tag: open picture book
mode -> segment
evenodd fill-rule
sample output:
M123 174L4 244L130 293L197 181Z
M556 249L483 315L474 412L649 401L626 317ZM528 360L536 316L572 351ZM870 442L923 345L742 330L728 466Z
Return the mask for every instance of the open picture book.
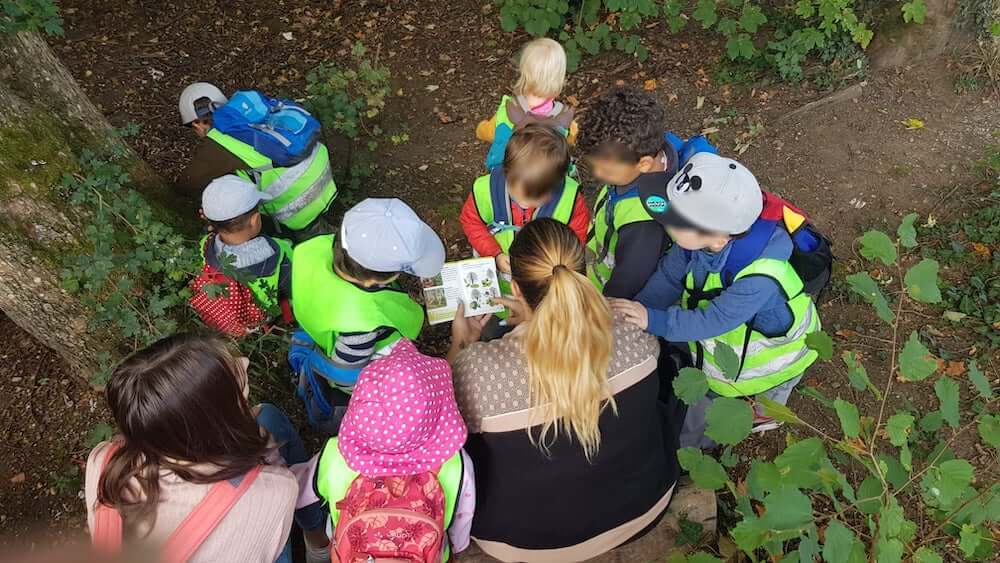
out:
M465 317L501 312L505 308L501 305L493 305L492 299L501 296L495 260L492 256L445 263L439 276L421 279L424 295L424 301L430 325L451 321L454 317L460 302L465 302Z

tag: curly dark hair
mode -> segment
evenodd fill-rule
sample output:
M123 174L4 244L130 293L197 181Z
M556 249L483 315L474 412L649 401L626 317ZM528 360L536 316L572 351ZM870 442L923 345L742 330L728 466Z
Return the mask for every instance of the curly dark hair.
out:
M663 134L666 129L666 114L658 100L651 94L633 87L615 87L600 95L580 118L580 132L576 147L585 155L609 157L628 162L637 162L644 156L655 156L664 146Z

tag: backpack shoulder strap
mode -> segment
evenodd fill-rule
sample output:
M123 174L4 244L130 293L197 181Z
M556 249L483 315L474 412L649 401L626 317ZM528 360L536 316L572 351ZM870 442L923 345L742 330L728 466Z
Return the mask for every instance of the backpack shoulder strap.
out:
M181 563L188 561L238 501L256 480L263 468L259 464L242 477L239 484L235 486L229 481L222 481L213 485L205 497L174 531L164 545L164 561Z
M91 532L93 545L95 549L103 553L117 553L121 551L123 539L123 523L120 513L115 508L99 503L95 506L94 526ZM112 441L108 446L99 475L103 475L110 460L119 448L119 443Z
M499 166L492 169L490 173L490 195L493 211L493 222L497 224L510 225L512 224L510 216L510 197L507 189L506 180L502 167Z
M559 184L554 191L551 198L537 211L536 218L550 218L554 216L555 212L561 201L565 193L567 184L565 175L561 177Z
M776 221L758 218L747 233L741 238L734 240L721 273L723 287L729 287L735 280L738 274L760 257L766 247L778 225Z

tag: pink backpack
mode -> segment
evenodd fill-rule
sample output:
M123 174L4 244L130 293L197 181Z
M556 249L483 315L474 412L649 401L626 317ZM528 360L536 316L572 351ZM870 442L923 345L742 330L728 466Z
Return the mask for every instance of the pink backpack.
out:
M441 561L444 544L447 540L444 527L445 509L445 494L435 474L427 472L414 476L368 477L361 475L354 479L344 499L335 504L340 515L331 545L331 560L336 563L394 562L437 563Z
M238 486L234 487L229 481L221 481L212 486L204 498L173 532L163 545L161 562L170 563L183 563L190 559L236 503L251 486L261 471L262 466L257 466L245 475ZM122 551L123 539L123 523L119 512L113 508L99 503L95 510L94 527L92 531L92 542L95 549L105 554L117 554ZM102 474L118 447L118 443L112 441L105 456L102 468Z

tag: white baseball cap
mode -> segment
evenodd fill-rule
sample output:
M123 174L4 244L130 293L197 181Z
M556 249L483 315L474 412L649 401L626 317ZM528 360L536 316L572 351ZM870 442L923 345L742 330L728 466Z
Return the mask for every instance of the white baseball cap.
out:
M236 175L230 174L217 178L208 184L202 195L202 211L206 219L213 221L227 221L253 210L263 201L269 201L271 196L258 190L255 184Z
M679 228L690 228L733 235L745 233L759 217L763 208L763 194L755 177L746 167L734 160L709 153L697 153L689 159L680 171L665 183L662 178L649 178L656 181L640 182L640 198L645 208L652 218L663 225Z
M414 211L402 200L393 198L368 198L357 204L345 214L341 228L341 243L346 253L355 261L363 267L376 272L403 272L422 277L433 277L439 273L445 261L445 250L442 241L432 228L420 219Z

